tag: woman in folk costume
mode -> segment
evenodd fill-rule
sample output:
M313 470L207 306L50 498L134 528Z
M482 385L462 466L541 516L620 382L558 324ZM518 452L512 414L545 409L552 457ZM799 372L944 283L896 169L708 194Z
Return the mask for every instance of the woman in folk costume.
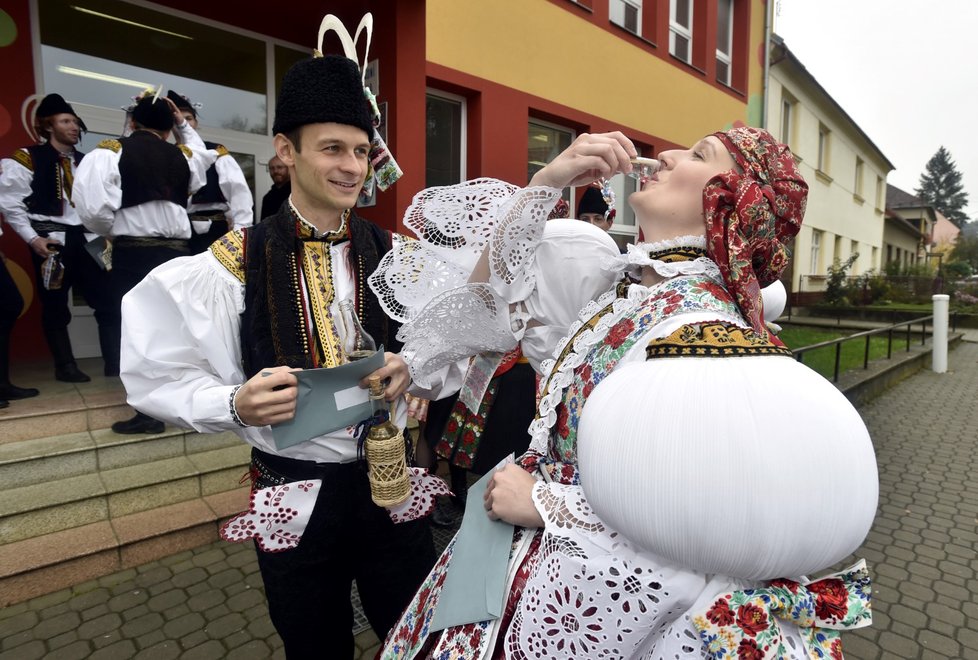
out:
M495 471L485 493L487 515L516 525L500 618L431 631L455 540L448 548L387 640L383 658L841 658L839 630L870 625L868 574L863 561L830 577L811 581L806 577L839 563L859 546L873 522L879 481L870 437L855 410L831 383L795 360L765 326L761 287L775 282L787 264L787 243L799 230L808 191L787 147L759 128L738 128L708 136L689 149L662 152L661 167L629 198L646 240L622 256L605 232L581 222L545 219L564 187L632 171L633 144L620 133L581 136L522 189L488 179L418 194L408 216L453 231L470 220L469 243L489 245L466 284L439 293L401 329L415 382L435 389L452 379L453 363L465 354L520 345L542 377L530 449L517 463ZM495 218L488 232L482 213Z

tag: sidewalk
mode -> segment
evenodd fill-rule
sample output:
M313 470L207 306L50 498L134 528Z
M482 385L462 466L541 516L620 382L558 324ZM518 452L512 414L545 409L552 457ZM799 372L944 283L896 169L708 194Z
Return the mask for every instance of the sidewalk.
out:
M949 373L936 375L925 368L860 409L876 445L880 475L880 504L874 527L857 555L868 559L874 580L874 626L842 635L847 660L946 659L978 659L978 521L978 343L964 342L949 353ZM280 642L268 618L252 546L219 542L0 610L0 660L64 659L213 659L231 657L237 660L284 658ZM357 624L358 659L373 659L380 643L360 619ZM437 529L436 544L441 548L452 533Z

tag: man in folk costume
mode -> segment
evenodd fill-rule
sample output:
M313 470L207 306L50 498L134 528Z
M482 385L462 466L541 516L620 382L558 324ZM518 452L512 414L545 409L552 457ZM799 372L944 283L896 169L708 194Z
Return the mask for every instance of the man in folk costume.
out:
M120 324L119 309L112 306L108 275L85 249L85 244L96 236L86 233L73 202L74 175L85 154L75 149L86 126L70 105L59 94L49 94L37 105L35 128L43 143L17 150L9 159L3 159L0 177L0 206L9 224L30 247L39 297L42 307L42 327L46 341L54 359L56 379L65 382L86 382L91 379L77 367L68 331L70 319L69 290L77 288L94 311L106 376L117 376ZM0 398L15 399L25 397L14 388ZM45 278L41 270L53 268L63 275Z
M276 154L289 169L293 185L290 200L262 223L224 235L202 254L168 263L156 270L125 299L122 374L131 404L163 419L202 432L234 431L252 446L252 509L225 525L221 536L234 542L254 538L271 618L283 641L288 658L353 657L351 583L355 578L367 620L383 639L434 562L435 554L427 520L419 519L393 524L394 514L372 503L367 472L358 460L353 429L345 428L279 449L270 426L294 418L297 396L296 370L340 365L343 360L340 302L351 298L363 327L381 345L393 347L397 325L388 319L365 281L391 246L391 234L357 215L353 209L373 163L374 119L357 63L346 56L316 56L293 65L282 81L273 128ZM386 352L384 367L371 374L387 380L385 399L399 398L409 384L408 367L398 354ZM402 428L406 421L406 406L398 405L394 421ZM286 516L266 508L286 505Z
M224 145L204 140L206 148L215 152L217 156L215 163L207 170L207 183L191 197L188 207L193 233L190 240L192 254L203 252L218 238L231 229L244 228L254 224L253 201L252 192L239 165ZM189 126L196 131L198 127L198 104L194 104L186 97L169 90L167 94L180 111ZM186 143L194 138L184 138L180 126L175 126L177 143Z
M177 117L184 123L175 107L149 89L131 110L130 135L117 139L104 140L86 157L76 175L74 201L82 221L89 230L105 237L112 243L111 302L115 310L120 310L123 296L137 284L156 266L178 256L189 254L190 225L186 211L187 197L205 184L205 171L213 162L215 154L206 150L198 136L192 146L177 146L167 142ZM137 410L133 418L113 424L112 430L117 433L161 433L165 424Z

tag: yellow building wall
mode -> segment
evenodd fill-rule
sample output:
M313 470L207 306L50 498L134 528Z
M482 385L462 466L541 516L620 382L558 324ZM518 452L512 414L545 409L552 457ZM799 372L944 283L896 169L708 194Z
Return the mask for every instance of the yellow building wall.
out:
M749 105L753 123L759 124L763 70L757 54L763 40L765 4L759 0L743 0L752 2L750 33L748 82L755 99L749 104L750 95L739 98L704 82L700 78L629 42L624 35L600 28L571 11L547 0L427 0L426 49L428 61L558 103L681 144L691 144L710 132L739 123L748 123Z

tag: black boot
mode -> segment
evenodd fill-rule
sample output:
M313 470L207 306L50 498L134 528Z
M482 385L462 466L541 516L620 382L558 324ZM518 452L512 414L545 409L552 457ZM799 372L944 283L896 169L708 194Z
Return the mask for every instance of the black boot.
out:
M0 409L6 408L9 406L9 402L5 400L0 399Z
M5 405L0 405L0 408L6 407L9 401L33 397L39 395L39 390L32 388L20 388L10 383L9 376L9 332L0 332L0 400Z
M140 412L136 412L135 416L128 420L116 422L111 427L112 431L118 434L137 434L141 433L158 434L164 432L165 428L164 423Z
M80 370L75 361L68 333L66 328L54 330L45 330L45 336L55 361L55 377L58 381L77 383L91 381L90 377Z

